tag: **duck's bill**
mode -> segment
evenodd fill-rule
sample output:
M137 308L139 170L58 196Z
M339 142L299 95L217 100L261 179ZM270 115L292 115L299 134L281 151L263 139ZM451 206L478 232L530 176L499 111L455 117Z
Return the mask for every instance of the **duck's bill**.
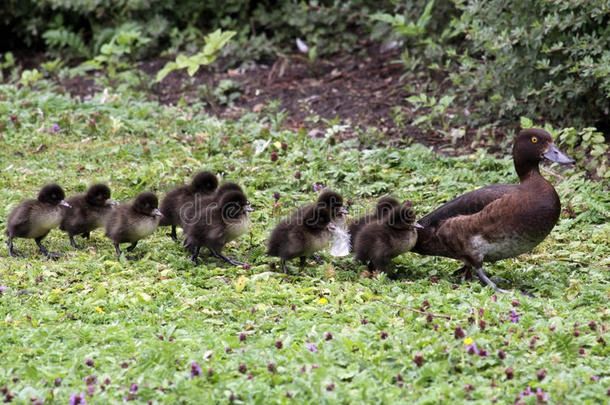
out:
M548 149L546 153L543 154L544 157L550 161L562 164L570 164L575 162L575 160L571 158L559 151L557 147L553 144L551 144Z
M338 211L340 214L347 215L349 214L349 212L346 208L342 207L340 207Z
M153 213L155 216L159 216L161 217L163 216L162 212L158 209L155 208L153 211Z
M108 206L112 206L117 205L117 202L111 199L107 199L105 202L105 205Z
M414 228L421 229L422 229L425 227L419 223L416 220L413 224Z
M63 206L65 206L69 208L73 208L72 207L67 201L63 200L61 200L59 204Z
M244 208L245 211L248 212L252 212L256 210L249 205L246 205Z

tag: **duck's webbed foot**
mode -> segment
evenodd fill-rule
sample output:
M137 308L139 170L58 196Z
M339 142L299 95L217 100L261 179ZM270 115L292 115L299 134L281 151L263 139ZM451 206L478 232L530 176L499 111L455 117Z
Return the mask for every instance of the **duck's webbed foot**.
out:
M483 267L480 267L476 269L476 273L480 280L495 290L495 291L503 293L510 293L510 291L502 289L501 289L492 281L487 277L482 268Z

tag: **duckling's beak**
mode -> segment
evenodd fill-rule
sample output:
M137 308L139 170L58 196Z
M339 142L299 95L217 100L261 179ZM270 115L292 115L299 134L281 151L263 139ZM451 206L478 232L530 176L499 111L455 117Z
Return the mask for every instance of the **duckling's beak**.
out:
M254 208L253 209L250 205L246 205L244 208L245 211L247 212L251 212L255 211Z
M424 226L419 223L416 220L413 224L414 228L419 229L424 229Z
M111 199L107 199L105 202L105 205L108 206L112 206L117 205L117 202Z
M338 213L345 215L348 215L349 213L349 212L346 208L342 207L340 207L338 211Z
M152 211L155 216L159 216L162 217L163 215L160 210L159 210L156 208Z
M331 222L332 223L329 223L327 227L328 227L328 229L332 231L336 229L336 225L335 224Z
M548 149L543 155L547 159L553 162L564 164L570 164L576 161L567 156L558 150L558 148L553 144L551 144Z
M63 200L61 200L59 204L60 205L62 205L68 207L68 208L72 208L72 207L67 201Z

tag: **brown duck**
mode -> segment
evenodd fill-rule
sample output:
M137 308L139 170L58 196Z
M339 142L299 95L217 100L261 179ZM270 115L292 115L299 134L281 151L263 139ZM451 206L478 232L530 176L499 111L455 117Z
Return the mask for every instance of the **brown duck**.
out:
M544 158L559 163L573 163L574 161L559 151L549 133L540 129L526 129L517 134L514 142L513 155L514 165L521 184L494 184L465 194L445 204L418 221L425 228L418 230L418 240L412 251L425 255L443 256L460 260L465 264L461 269L468 275L473 268L482 281L497 291L508 292L500 289L485 274L482 267L484 262L493 262L503 259L514 257L529 251L543 241L557 223L560 213L560 200L554 188L539 172L539 164Z

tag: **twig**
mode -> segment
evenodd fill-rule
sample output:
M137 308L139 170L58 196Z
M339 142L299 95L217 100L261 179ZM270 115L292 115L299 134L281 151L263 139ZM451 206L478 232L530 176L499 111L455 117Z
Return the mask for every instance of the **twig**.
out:
M551 258L546 258L542 257L544 258L539 258L546 261L557 261L570 263L590 266L603 270L610 271L610 267L587 262L583 261L573 260L574 259L558 258L555 259Z
M566 180L565 177L564 177L549 170L543 167L541 167L541 170L545 173L557 178L565 181Z
M447 315L440 314L436 314L424 311L414 308L391 303L384 301L380 299L374 299L373 301L381 302L382 303L391 307L407 310L417 313L426 315L430 315L433 317L442 318L450 320L452 319L451 316Z

